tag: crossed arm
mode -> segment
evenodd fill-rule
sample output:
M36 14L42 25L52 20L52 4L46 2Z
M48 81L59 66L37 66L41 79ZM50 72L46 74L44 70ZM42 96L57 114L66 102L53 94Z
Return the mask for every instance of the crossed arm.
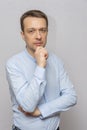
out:
M76 94L74 90L73 86L69 80L66 73L64 71L63 67L60 68L60 81L61 79L60 86L61 86L60 88L61 96L55 99L54 100L47 103L43 104L39 106L38 105L40 100L44 93L45 87L45 80L38 75L38 70L42 72L42 74L43 76L45 72L44 72L46 64L47 53L44 51L47 51L43 49L44 52L42 54L42 50L38 48L39 50L36 52L35 57L37 60L37 65L41 68L36 68L36 71L33 78L31 83L29 84L26 82L25 81L23 76L22 78L17 69L16 72L17 70L17 75L15 75L15 71L13 68L11 71L11 67L8 67L8 72L10 76L9 78L10 84L11 85L13 86L14 92L16 94L16 98L20 105L19 105L18 109L22 112L27 116L43 116L43 118L55 115L57 113L62 111L66 111L68 109L72 106L76 104ZM26 85L23 88L21 87L24 85ZM13 74L14 72L14 76ZM22 88L22 91L21 89ZM37 91L34 91L35 90Z
M30 112L26 112L21 108L23 107L19 106L18 109L19 110L23 113L24 113L24 115L28 116L32 116L37 117L41 115L40 111L37 107L33 112L28 113Z

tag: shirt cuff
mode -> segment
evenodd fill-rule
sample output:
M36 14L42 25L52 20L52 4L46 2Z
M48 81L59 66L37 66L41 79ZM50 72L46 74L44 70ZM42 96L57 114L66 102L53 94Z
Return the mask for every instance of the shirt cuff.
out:
M39 105L38 108L40 110L41 114L40 118L43 119L47 118L50 114L49 111L50 108L46 105Z

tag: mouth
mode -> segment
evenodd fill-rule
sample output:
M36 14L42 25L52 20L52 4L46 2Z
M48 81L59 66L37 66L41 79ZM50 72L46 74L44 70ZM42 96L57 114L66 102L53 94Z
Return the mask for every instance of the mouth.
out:
M33 43L37 46L42 46L44 44L41 42L40 42Z

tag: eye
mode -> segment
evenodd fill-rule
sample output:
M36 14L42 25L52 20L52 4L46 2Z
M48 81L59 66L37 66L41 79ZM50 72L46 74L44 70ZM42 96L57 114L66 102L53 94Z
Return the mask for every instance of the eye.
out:
M41 28L39 31L42 33L46 33L47 31L47 29L45 28Z
M29 31L28 29L28 33L32 34L36 31L34 29L30 29Z

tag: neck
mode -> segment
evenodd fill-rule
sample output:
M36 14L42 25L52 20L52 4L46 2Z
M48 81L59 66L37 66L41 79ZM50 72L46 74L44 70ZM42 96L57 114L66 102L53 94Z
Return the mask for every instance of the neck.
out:
M29 50L26 46L26 48L29 54L33 57L34 57L34 52L36 51L32 50L33 51Z

